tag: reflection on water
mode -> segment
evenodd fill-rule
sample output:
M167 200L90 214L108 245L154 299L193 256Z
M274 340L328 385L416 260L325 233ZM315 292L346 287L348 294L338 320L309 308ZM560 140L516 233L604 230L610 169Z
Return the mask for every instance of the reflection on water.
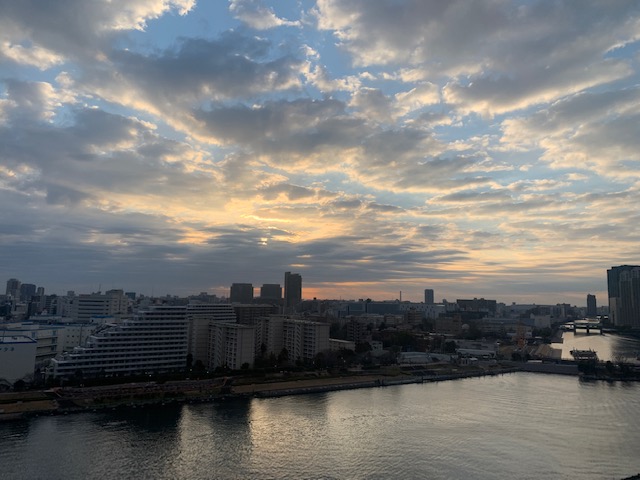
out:
M583 333L563 332L563 344L552 344L552 348L562 349L562 359L572 359L570 351L574 349L581 350L592 350L596 351L599 359L603 361L609 360L614 361L620 358L634 359L640 351L640 340L612 334L589 334Z
M623 478L640 472L637 447L640 442L640 383L583 382L574 377L518 373L508 375L277 398L90 413L66 416L34 418L23 422L0 424L0 452L1 478L69 479L118 478L192 479L350 478L355 479L419 478L447 479L468 478L483 480L498 478L545 479L579 478L584 479Z

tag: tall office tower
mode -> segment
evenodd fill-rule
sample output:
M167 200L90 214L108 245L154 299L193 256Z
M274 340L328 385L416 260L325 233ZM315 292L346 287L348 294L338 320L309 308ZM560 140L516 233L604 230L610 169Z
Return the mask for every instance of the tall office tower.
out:
M424 295L425 301L424 299L425 304L434 304L434 290L432 289L425 289L424 291Z
M24 302L28 302L30 301L32 297L36 295L36 289L37 289L36 285L23 283L20 287L20 301Z
M592 317L592 318L597 316L597 307L596 296L588 293L587 298L587 317Z
M625 326L634 329L640 329L640 266L622 265L607 270L608 291L609 301L609 313L610 319L614 326Z
M263 284L260 291L260 296L263 301L269 301L280 302L282 299L282 287L278 284Z
M9 296L14 297L12 298L17 299L19 298L21 282L18 279L12 278L7 281L6 288L6 295Z
M291 311L302 301L302 278L300 274L285 272L284 287L284 302L285 312Z
M249 283L232 283L230 291L230 303L252 303L253 299L253 285Z

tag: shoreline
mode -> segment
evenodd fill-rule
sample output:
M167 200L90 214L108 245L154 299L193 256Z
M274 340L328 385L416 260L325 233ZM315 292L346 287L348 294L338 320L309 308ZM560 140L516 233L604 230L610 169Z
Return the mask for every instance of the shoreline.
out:
M491 376L517 372L518 368L507 367L488 371L470 371L431 375L391 375L377 374L308 378L258 383L247 383L235 385L228 391L223 390L220 379L172 382L167 384L123 384L101 387L60 388L48 390L18 393L0 394L0 421L18 420L41 415L66 415L72 413L113 410L123 408L140 408L173 404L196 403L207 403L240 399L261 398L268 398L346 390L383 387L419 383L426 383L484 376Z
M133 383L91 387L68 387L46 390L0 394L0 422L24 419L42 415L66 415L72 413L105 411L126 408L137 408L192 403L207 403L255 398L259 399L337 391L435 382L522 372L577 376L586 380L619 381L638 381L637 378L621 379L603 378L580 374L575 365L538 363L505 365L499 368L484 370L469 370L440 372L418 371L408 374L389 374L377 373L342 376L307 377L283 380L255 382L248 381L224 388L225 379L189 380L160 383Z

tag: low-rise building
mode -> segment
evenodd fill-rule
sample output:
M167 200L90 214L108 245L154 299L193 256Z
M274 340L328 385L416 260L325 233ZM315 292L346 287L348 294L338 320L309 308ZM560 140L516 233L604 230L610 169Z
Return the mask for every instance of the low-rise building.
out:
M18 335L4 334L0 336L0 382L12 384L18 380L24 379L34 374L37 344L37 341L25 335Z
M58 341L59 333L64 327L61 325L53 325L41 324L33 322L19 322L0 325L0 336L14 335L19 336L26 336L36 341L37 346L35 356L35 368L40 368L46 365L58 352Z
M341 350L350 350L355 351L355 342L351 341L331 338L329 338L329 346L330 350L336 351Z

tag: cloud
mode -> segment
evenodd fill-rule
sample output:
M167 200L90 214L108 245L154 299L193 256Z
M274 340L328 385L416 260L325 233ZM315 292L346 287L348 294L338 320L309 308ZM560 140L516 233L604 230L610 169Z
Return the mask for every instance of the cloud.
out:
M623 180L638 179L638 171L640 137L638 107L640 107L640 90L636 87L623 90L592 92L575 95L557 102L526 117L510 118L502 122L503 134L501 141L508 147L514 149L527 149L536 148L542 151L541 159L556 169L572 169L578 172L591 171L603 176Z
M173 47L157 53L145 54L132 51L118 50L110 53L109 61L88 68L75 86L87 94L98 95L109 101L147 112L162 118L173 127L186 132L200 133L201 126L193 118L197 111L228 100L250 98L254 96L300 88L299 72L302 64L299 59L286 55L273 59L269 58L270 43L266 40L229 31L216 40L193 38L183 40ZM201 134L201 140L207 140L207 134Z
M615 262L632 262L637 252L640 195L637 66L639 8L635 2L448 1L386 0L318 1L315 6L235 0L225 6L174 0L15 2L0 0L0 60L4 66L0 87L0 199L4 211L1 265L20 279L81 291L100 283L152 293L191 293L208 289L224 296L233 281L281 282L284 270L300 270L307 290L320 296L375 295L421 298L424 287L435 287L441 296L480 294L491 297L535 295L534 289L560 302L565 291L582 300L581 287L604 290L601 272Z
M195 0L125 0L86 2L82 0L68 0L57 2L43 2L36 0L28 0L17 2L10 0L0 0L0 39L4 46L5 57L9 46L9 58L12 58L11 49L29 52L31 59L21 57L20 63L30 63L42 68L60 63L61 58L90 58L109 46L114 37L122 32L133 30L144 30L148 21L159 18L167 12L174 11L181 15L188 13L195 5Z
M635 2L621 2L614 5L594 3L585 4L563 1L550 5L546 2L424 2L417 0L367 2L363 0L345 3L333 0L320 0L315 11L319 28L333 32L340 46L350 54L356 66L389 65L404 65L399 74L407 82L448 79L443 98L466 113L475 112L490 116L554 100L594 86L606 84L630 75L633 69L627 60L609 55L613 51L638 40L640 9Z
M278 17L274 12L272 8L265 6L263 2L259 0L231 0L229 8L232 14L237 18L252 28L259 30L263 30L283 26L299 26L301 22L295 21L289 21Z

